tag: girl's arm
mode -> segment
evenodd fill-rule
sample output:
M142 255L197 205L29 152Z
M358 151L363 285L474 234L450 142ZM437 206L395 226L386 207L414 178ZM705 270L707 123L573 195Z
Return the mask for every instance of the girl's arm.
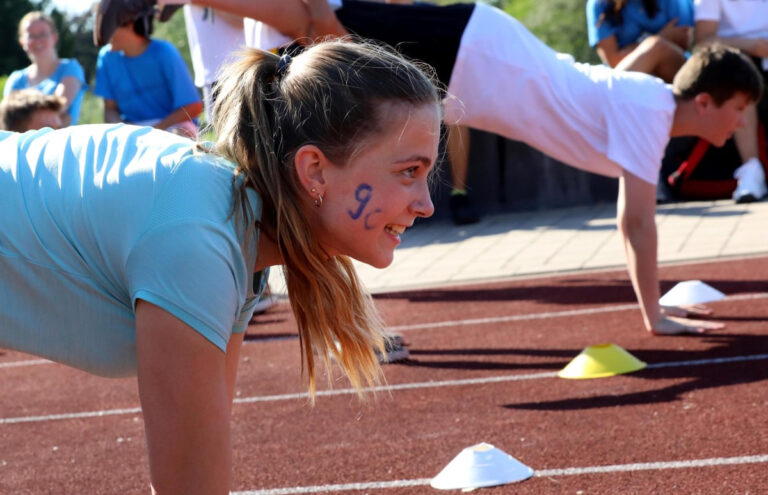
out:
M66 126L70 125L72 119L68 112L70 106L80 92L82 85L80 81L75 76L66 76L60 81L55 90L55 95L66 98L66 107L62 109L61 116L62 124Z
M136 307L136 346L139 393L143 412L150 464L150 474L153 492L159 494L228 494L231 482L231 449L230 426L231 388L235 380L225 354L196 331L164 310L140 299Z
M196 118L202 111L203 107L202 102L198 101L183 106L173 111L154 126L159 129L166 129L175 124Z

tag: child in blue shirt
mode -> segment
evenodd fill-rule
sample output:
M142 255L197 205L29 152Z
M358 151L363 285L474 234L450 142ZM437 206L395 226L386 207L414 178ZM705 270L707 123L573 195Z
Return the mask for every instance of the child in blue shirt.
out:
M152 27L152 16L138 12L137 16L119 25L110 39L110 44L102 48L98 57L94 94L104 98L104 122L125 122L140 125L150 125L160 129L177 130L194 137L197 131L197 116L202 112L202 102L188 69L178 50L168 41L149 38Z
M642 72L655 75L669 83L685 61L685 52L689 49L691 27L693 26L693 6L691 0L587 0L586 10L589 44L594 47L602 61L608 66L619 69Z

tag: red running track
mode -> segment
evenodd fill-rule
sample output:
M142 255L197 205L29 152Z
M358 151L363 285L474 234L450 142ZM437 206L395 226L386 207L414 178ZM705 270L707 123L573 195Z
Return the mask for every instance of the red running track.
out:
M246 493L436 493L427 482L464 448L485 440L536 470L534 479L490 489L486 493L768 493L768 394L764 385L768 374L768 257L753 258L664 267L661 271L664 291L680 280L702 279L730 296L712 306L727 329L701 337L651 337L644 333L627 277L623 271L545 277L378 295L376 301L388 324L406 336L412 359L384 367L390 391L381 391L362 404L335 371L332 390L321 379L316 407L309 407L299 369L298 340L287 303L256 318L243 351L234 416L236 490ZM0 354L3 399L0 408L0 493L147 493L148 476L141 418L134 379L105 380L14 352ZM586 346L605 342L616 343L650 365L638 373L596 380L565 380L553 376Z

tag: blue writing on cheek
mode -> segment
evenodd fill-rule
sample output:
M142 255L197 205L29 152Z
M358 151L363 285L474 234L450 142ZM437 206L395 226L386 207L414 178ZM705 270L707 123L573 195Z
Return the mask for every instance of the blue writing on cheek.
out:
M348 213L353 220L357 220L362 214L365 208L370 200L372 196L372 188L369 184L361 183L357 188L355 192L355 198L359 205L356 211L348 210Z

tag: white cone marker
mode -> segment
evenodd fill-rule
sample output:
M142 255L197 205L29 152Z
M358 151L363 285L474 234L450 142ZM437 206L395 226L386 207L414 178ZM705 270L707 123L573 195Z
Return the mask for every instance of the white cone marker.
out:
M665 306L675 306L699 304L720 300L725 298L725 294L699 280L682 281L676 285L663 296L660 298L659 303Z
M533 476L535 471L508 454L487 443L481 443L462 450L430 483L433 488L447 490L480 488L505 484L524 480Z

